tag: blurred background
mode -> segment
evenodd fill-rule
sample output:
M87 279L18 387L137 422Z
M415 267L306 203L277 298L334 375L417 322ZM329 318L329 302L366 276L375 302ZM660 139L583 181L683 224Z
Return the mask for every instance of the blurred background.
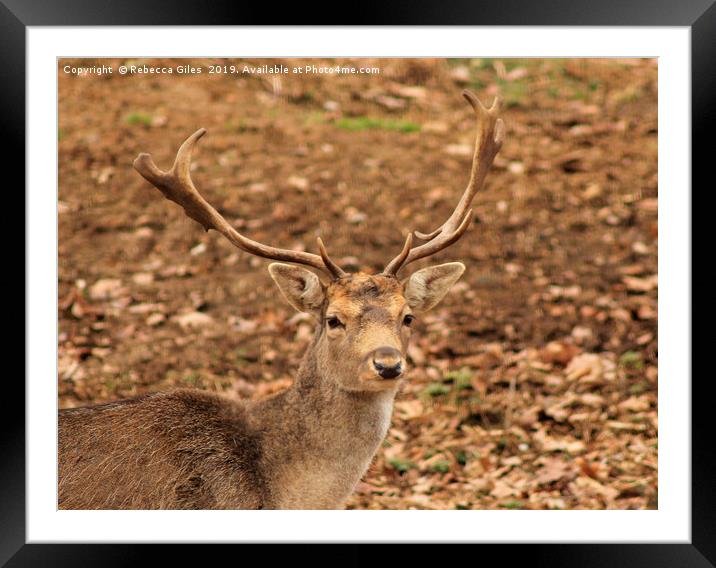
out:
M348 504L348 508L431 509L656 509L657 503L657 60L602 59L134 60L81 59L59 61L59 305L59 404L62 409L179 387L206 389L237 399L263 398L288 386L314 330L312 321L283 303L266 270L267 262L237 250L215 232L206 233L132 170L137 153L150 152L159 166L168 169L181 142L201 126L209 129L195 152L193 178L200 191L237 229L264 243L315 252L315 238L322 235L332 257L349 270L378 270L400 250L408 230L432 231L449 216L469 178L475 128L472 110L459 93L471 88L485 104L502 95L507 137L482 190L474 200L475 219L463 239L427 262L464 261L466 273L438 308L417 320L409 355L412 370L398 398L387 440ZM380 69L371 75L208 74L207 65L348 65ZM118 75L120 64L204 67L202 74ZM79 76L63 72L64 66L113 66L114 74Z

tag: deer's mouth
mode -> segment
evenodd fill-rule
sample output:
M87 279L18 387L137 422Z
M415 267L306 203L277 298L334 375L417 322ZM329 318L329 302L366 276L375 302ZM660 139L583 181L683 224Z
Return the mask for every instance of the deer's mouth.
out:
M397 384L404 379L406 372L405 368L402 364L400 369L392 369L388 371L379 372L372 364L363 366L362 371L359 375L358 379L362 389L376 391L388 390L396 387Z

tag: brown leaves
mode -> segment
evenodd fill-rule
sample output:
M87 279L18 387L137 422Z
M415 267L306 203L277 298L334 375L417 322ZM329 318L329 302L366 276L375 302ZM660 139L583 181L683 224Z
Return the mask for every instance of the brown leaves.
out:
M171 320L178 323L183 329L201 328L211 326L214 324L214 319L207 314L199 312L193 311L174 316Z
M619 507L620 499L632 507L636 498L645 504L654 494L647 491L634 498L633 481L621 488L620 478L604 457L619 451L619 468L631 463L630 469L651 477L651 469L639 464L644 447L641 443L628 451L620 440L636 436L655 436L655 424L648 420L654 394L623 396L620 387L626 376L613 354L583 353L568 340L554 340L540 350L529 350L519 353L500 353L497 372L490 366L464 366L446 377L440 389L430 387L420 401L413 399L417 385L406 385L407 392L396 402L393 423L388 439L390 445L376 461L386 460L385 470L373 468L366 479L375 480L383 487L380 493L354 498L354 503L362 502L364 506L416 506L411 494L430 495L430 507L444 499L462 508L485 507L512 508L594 508ZM551 378L533 384L537 376L522 373L530 369L543 369ZM507 397L504 386L508 379L505 375L517 377L514 396ZM487 373L490 386L486 390L481 381L469 378ZM480 363L482 358L468 355L461 362ZM538 389L547 389L552 394L540 395ZM509 407L512 427L507 421ZM446 420L455 415L459 420Z
M583 503L588 506L583 508L613 508L615 499L620 494L618 489L603 484L589 476L578 476L573 483L569 483L569 490ZM598 504L592 504L596 500Z
M580 385L589 386L602 385L615 379L615 363L610 359L606 357L590 353L586 353L578 356L571 360L565 371L567 380L572 381L577 381Z
M574 464L567 461L562 457L548 457L540 460L542 467L537 470L534 481L538 486L552 486L556 481L568 480L574 477L575 471Z
M640 293L648 292L657 288L658 283L658 279L657 275L652 275L645 278L641 278L629 276L624 276L622 280L629 291Z
M547 344L540 352L540 356L541 360L547 363L556 363L563 366L569 364L576 355L580 353L581 350L570 342L560 342L554 341Z
M122 287L122 282L120 279L112 278L108 278L98 280L88 288L88 295L93 300L108 300L117 298L126 293L127 289Z

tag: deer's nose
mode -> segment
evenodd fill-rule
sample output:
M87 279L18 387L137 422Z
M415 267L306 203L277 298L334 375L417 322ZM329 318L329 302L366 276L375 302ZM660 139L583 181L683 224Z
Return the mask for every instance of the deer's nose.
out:
M373 357L373 364L377 373L383 378L389 379L398 377L403 373L402 357L401 353L396 349L388 347L381 347L374 352Z

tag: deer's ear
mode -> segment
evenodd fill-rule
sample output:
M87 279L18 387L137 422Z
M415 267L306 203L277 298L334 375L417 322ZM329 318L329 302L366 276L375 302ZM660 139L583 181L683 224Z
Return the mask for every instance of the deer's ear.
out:
M271 263L268 268L270 274L278 287L288 302L299 311L311 313L315 315L319 315L324 299L324 289L318 277L311 271L297 266L279 263Z
M439 303L464 272L466 266L459 262L451 262L422 269L411 275L405 282L405 298L410 307L416 311L427 311Z

